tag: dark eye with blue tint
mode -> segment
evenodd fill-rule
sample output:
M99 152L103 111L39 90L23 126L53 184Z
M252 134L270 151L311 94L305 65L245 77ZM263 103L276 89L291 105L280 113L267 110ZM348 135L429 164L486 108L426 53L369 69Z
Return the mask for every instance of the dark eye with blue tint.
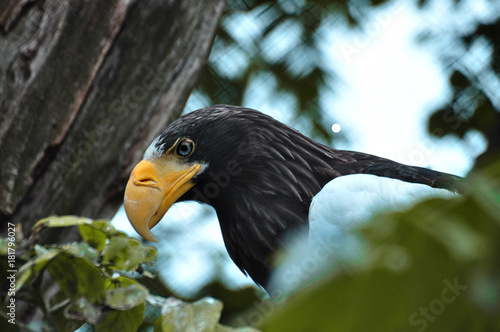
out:
M176 150L177 154L182 157L186 157L193 153L194 148L194 144L192 140L188 139L182 139L178 144Z

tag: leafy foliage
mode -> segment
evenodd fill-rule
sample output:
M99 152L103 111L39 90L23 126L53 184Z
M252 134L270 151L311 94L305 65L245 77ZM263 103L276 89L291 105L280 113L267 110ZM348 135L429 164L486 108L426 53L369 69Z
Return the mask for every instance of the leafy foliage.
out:
M422 202L408 211L379 216L357 232L367 244L364 258L357 262L346 262L342 269L309 288L289 301L272 315L262 327L266 331L445 331L497 331L500 327L500 288L498 284L500 269L498 265L500 258L500 161L487 169L486 175L472 176L470 189L465 196L451 199L433 199Z
M185 331L184 327L204 325L199 331L238 331L218 324L222 308L222 302L208 297L192 304L185 303L173 298L167 299L151 295L146 287L137 281L136 277L153 276L148 272L143 270L142 263L150 264L156 259L156 248L148 246L116 229L106 220L94 220L72 216L53 216L39 221L34 227L30 238L23 243L18 243L19 259L25 262L16 274L15 298L19 301L43 308L43 321L33 321L28 324L19 324L26 330L38 331L42 328L69 331L75 330L86 323L93 326L94 331L134 331L154 326L155 331ZM77 226L83 242L55 245L41 245L37 243L40 234L44 229ZM0 239L0 254L6 256L8 243L7 239Z
M227 8L216 37L206 70L202 74L196 91L207 100L206 104L227 104L242 105L245 94L252 90L252 86L266 84L275 97L284 96L294 101L292 108L295 116L303 118L312 136L329 143L333 138L329 130L330 124L324 118L324 114L329 114L319 102L320 93L330 90L326 80L333 76L323 61L318 41L322 24L343 18L352 26L356 26L363 18L356 15L359 4L346 0L328 1L319 0L311 1L279 1L258 0L254 1L228 1ZM244 19L247 27L244 33L237 33ZM371 5L378 5L386 2L386 0L371 1Z
M222 302L211 298L203 298L191 304L185 302L174 298L168 298L162 308L162 316L156 321L154 331L168 332L169 331L186 331L215 332L248 331L247 332L257 331L256 329L250 328L242 328L238 330L223 326L218 323L223 306Z
M453 40L455 44L454 53L444 56L443 63L453 69L449 77L449 81L452 91L449 103L437 109L429 119L428 124L429 133L439 137L448 134L452 134L462 138L471 130L475 130L484 135L488 142L487 150L477 159L477 164L481 166L489 163L500 155L500 93L498 87L500 80L500 17L496 21L478 24L473 31L456 36ZM478 48L487 55L484 59L478 56ZM470 57L475 57L474 61L470 61ZM451 48L447 44L445 48ZM457 52L458 48L462 52Z
M204 99L203 105L224 103L242 105L245 97L251 91L253 86L265 84L275 100L284 97L293 100L290 107L296 117L303 119L307 130L314 138L329 143L333 140L325 114L331 113L320 101L322 95L332 92L332 87L327 84L335 74L324 63L318 41L322 39L321 28L333 22L346 23L352 28L361 27L366 20L367 9L386 4L386 0L357 1L335 0L305 0L282 1L255 0L251 1L228 1L226 11L217 33L207 67L204 71L196 88L196 93ZM449 72L449 80L452 93L447 104L436 109L428 124L429 133L440 137L450 133L462 138L472 129L481 132L489 143L488 149L478 163L488 162L489 156L499 153L500 127L499 96L498 92L500 53L500 19L493 22L472 22L464 18L461 29L444 29L433 34L435 42L442 46L439 52L443 57L444 70ZM474 49L485 44L483 53L491 53L490 59L483 64L482 57L470 62L471 55L475 56ZM415 4L424 11L433 2L426 0L416 0ZM448 4L459 9L465 1L458 0ZM243 25L248 28L242 34L236 31ZM491 1L490 11L495 12L496 5ZM442 41L452 39L453 45ZM473 30L465 28L469 24Z

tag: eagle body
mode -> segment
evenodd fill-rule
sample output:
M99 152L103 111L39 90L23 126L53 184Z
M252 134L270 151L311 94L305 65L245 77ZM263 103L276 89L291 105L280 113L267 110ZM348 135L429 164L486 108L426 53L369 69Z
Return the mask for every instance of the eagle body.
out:
M461 177L413 166L406 165L365 153L337 150L314 141L296 130L256 110L226 105L216 105L191 112L176 120L157 137L146 151L143 161L133 171L125 192L125 207L130 220L138 232L147 239L154 239L149 230L159 221L170 205L177 201L192 200L211 205L216 211L225 245L230 256L237 266L257 283L266 286L274 254L283 245L283 236L292 230L308 228L312 213L318 213L318 209L311 210L311 202L326 184L361 173L370 180L362 179L361 184L384 178L424 185L430 188L441 188L456 192L460 189ZM329 211L349 211L349 207L334 207L339 198L331 195ZM363 206L365 199L359 198L356 205Z

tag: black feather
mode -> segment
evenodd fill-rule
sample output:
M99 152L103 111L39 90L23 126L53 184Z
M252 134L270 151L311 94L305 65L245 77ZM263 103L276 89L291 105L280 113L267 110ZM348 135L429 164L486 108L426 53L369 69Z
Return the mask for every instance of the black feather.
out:
M462 190L462 178L456 176L419 167L405 165L383 158L359 152L337 150L318 143L268 116L254 110L229 105L217 105L189 113L172 123L160 136L156 147L164 152L180 137L190 137L195 143L196 148L188 161L208 164L207 168L195 178L196 185L183 196L180 200L195 200L213 205L217 213L226 248L231 258L244 273L248 273L258 284L265 285L268 279L273 254L281 245L281 236L289 229L306 226L310 202L326 183L339 176L360 173L392 178L457 192Z

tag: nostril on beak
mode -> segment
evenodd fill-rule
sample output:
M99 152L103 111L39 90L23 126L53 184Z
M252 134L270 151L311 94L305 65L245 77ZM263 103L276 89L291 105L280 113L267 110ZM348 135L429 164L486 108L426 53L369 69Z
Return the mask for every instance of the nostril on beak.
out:
M137 179L134 181L136 185L144 186L157 187L158 187L158 182L151 178L143 178L141 179Z

